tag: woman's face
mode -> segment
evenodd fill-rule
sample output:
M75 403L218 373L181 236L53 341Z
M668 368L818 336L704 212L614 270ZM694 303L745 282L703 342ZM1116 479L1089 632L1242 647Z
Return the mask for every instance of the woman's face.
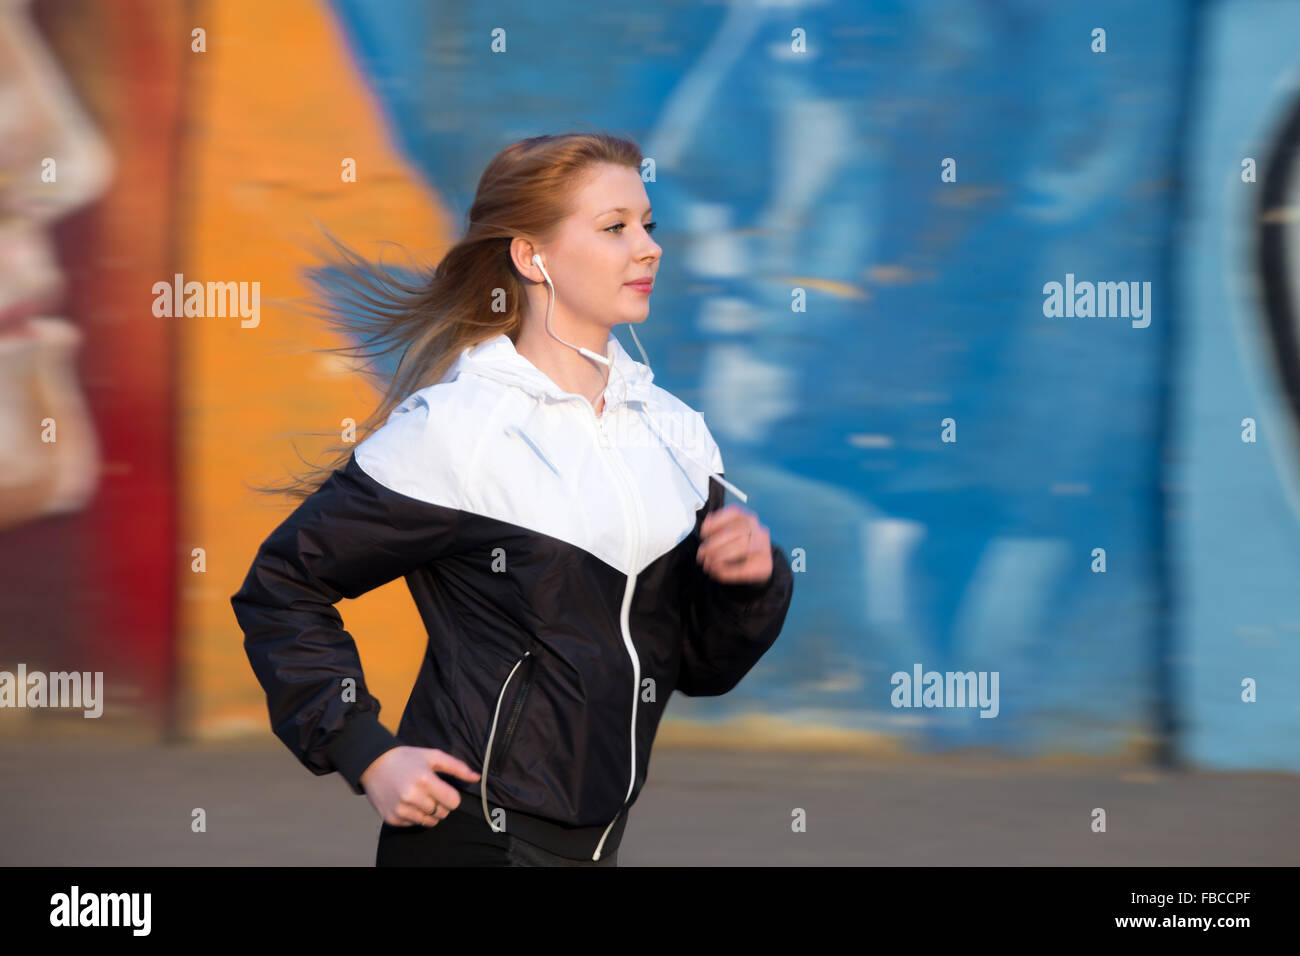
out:
M562 223L551 241L537 247L556 288L557 310L562 306L570 320L611 328L616 324L644 321L649 314L649 293L627 283L656 276L662 250L645 227L653 225L648 197L639 173L632 168L602 163L590 170L576 197L574 211Z

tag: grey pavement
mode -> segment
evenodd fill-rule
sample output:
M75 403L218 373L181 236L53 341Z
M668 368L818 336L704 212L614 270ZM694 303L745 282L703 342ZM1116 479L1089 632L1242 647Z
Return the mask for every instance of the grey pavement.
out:
M845 754L658 748L653 753L649 782L631 811L619 861L621 866L798 865L1296 865L1300 860L1300 776L1280 773L1165 772L1130 763L1027 763L973 756L873 757ZM372 866L379 819L364 796L354 796L337 774L315 777L269 734L264 738L165 746L130 739L0 738L0 865ZM1106 833L1091 831L1092 810L1106 810ZM206 812L206 833L191 831L192 810ZM791 823L802 809L807 830L795 833Z

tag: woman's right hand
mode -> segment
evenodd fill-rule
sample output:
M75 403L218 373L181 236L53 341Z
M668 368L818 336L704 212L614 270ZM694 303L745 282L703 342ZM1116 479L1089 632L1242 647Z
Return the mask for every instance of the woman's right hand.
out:
M435 825L460 803L461 792L439 778L434 771L447 773L470 782L476 782L481 776L460 760L438 749L407 746L398 746L387 751L369 765L359 779L368 799L385 823L394 826ZM430 814L437 800L437 816Z

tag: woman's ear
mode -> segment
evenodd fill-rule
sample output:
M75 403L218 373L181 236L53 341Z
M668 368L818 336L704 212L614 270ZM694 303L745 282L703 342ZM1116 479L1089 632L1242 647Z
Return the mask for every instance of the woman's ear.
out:
M521 237L516 237L511 240L509 249L512 263L521 276L536 281L542 281L542 275L536 263L532 261L534 255L538 254L532 242Z

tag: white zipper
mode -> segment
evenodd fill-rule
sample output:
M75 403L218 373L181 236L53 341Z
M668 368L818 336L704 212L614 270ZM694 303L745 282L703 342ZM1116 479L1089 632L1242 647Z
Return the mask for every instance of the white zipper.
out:
M492 821L489 813L486 793L489 769L489 763L502 700L510 682L515 673L525 660L532 654L529 650L517 661L504 682L497 701L493 721L484 755L482 776L480 788L483 813L485 818L493 832L500 832Z
M598 444L607 461L612 460L614 466L610 469L618 475L620 488L619 493L623 500L625 513L630 519L632 534L632 545L628 563L629 568L635 568L641 548L641 528L635 506L635 484L630 484L632 497L625 496L623 489L625 475L634 482L621 458L616 451L611 454L605 452L612 447L608 442L604 421L604 416L609 414L609 404L606 400L605 415L597 417L592 409ZM630 634L630 608L635 589L637 570L628 572L626 588L620 613L620 626L624 643L633 664L634 672L631 726L630 730L631 762L629 785L624 801L631 795L635 782L637 709L640 681L639 661ZM623 812L622 808L606 828L592 857L593 861L599 861L605 841L611 829Z

